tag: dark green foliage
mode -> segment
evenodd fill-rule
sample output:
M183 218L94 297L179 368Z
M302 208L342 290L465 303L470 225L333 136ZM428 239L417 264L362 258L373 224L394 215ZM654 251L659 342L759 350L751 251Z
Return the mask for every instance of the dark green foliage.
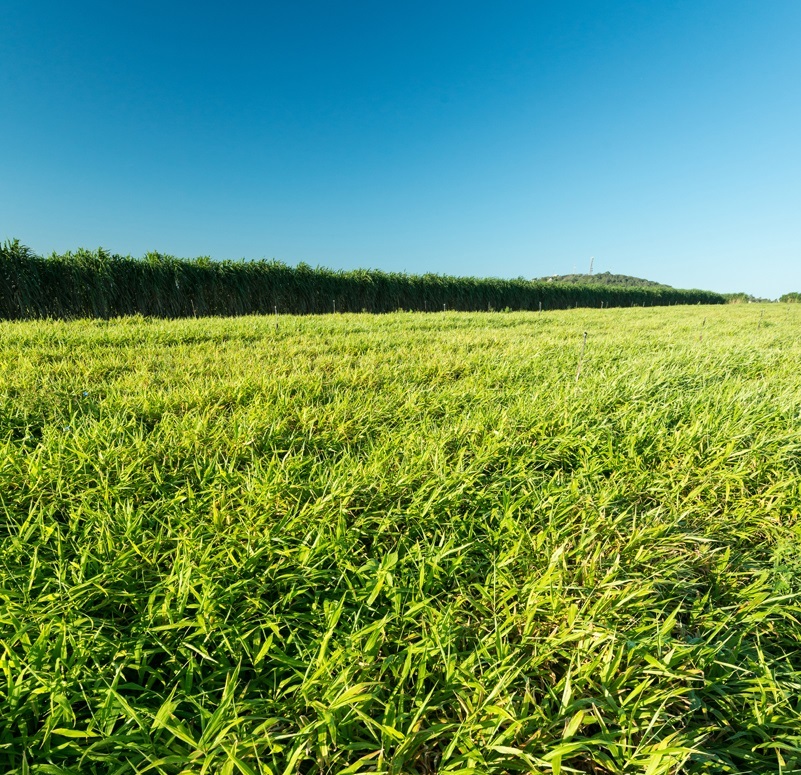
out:
M785 294L780 297L779 301L786 303L797 303L801 302L801 293L795 292L791 292Z
M111 254L102 249L40 257L15 240L0 246L0 319L114 317L137 314L165 318L259 314L279 313L316 314L331 312L386 312L402 310L432 311L451 310L462 311L558 309L581 307L653 306L675 304L724 304L723 296L707 291L649 287L589 286L522 280L463 278L431 274L411 275L370 270L336 271L301 264L294 268L276 261L212 261L207 258L187 260L150 252L143 260Z

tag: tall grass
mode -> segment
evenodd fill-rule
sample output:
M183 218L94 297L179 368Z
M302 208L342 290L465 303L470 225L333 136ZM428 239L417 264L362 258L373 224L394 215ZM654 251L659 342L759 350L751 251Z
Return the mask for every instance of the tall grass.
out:
M354 315L266 318L2 323L0 338L0 767L5 773L510 773L791 773L801 768L799 507L801 310L750 305L699 310L687 307L497 315ZM588 332L580 382L574 380L584 330Z
M420 276L372 271L340 272L303 265L293 268L275 261L214 262L208 259L184 260L151 252L141 260L113 255L103 250L78 252L41 258L15 240L0 245L0 319L117 317L136 314L166 318L268 314L277 310L283 314L317 314L335 311L384 313L398 310L437 311L445 309L460 311L564 309L577 306L595 307L725 303L722 296L706 291L565 284L516 280L461 278L429 274Z

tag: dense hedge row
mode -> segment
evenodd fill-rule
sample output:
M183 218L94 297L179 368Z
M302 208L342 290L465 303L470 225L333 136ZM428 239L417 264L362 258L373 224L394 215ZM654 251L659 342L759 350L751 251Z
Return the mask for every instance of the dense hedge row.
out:
M344 272L301 265L293 268L276 261L215 261L205 258L185 260L153 253L142 259L113 255L101 249L40 258L16 240L0 246L0 319L110 317L137 314L158 317L223 316L275 312L300 314L334 312L386 312L400 309L421 311L454 310L469 311L495 309L549 310L580 306L612 306L725 303L723 297L712 292L648 287L582 286L538 281L466 278L437 275L411 275L360 270Z

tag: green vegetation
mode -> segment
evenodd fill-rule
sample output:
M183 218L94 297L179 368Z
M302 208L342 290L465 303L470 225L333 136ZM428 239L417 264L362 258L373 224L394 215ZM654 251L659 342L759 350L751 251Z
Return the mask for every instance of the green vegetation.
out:
M801 768L800 482L801 308L745 305L497 314L409 314L224 319L6 322L0 326L0 769L5 773L510 773L790 773Z
M35 318L71 319L92 317L109 318L138 314L166 318L283 313L300 314L338 312L440 311L444 310L479 311L507 309L550 310L574 307L649 306L675 304L723 304L723 296L709 292L654 288L587 286L518 280L462 278L428 274L420 276L369 271L339 272L300 264L296 269L275 261L214 262L207 258L184 260L151 252L142 260L113 255L103 250L74 252L42 259L17 242L0 245L0 319L15 320Z
M742 292L738 292L734 293L726 293L722 294L727 303L770 303L771 299L762 298L753 296L753 295Z
M645 287L667 289L672 289L670 286L652 281L627 275L614 274L607 272L591 274L577 274L559 275L543 278L539 281L546 281L571 284L586 285L601 285L635 287Z
M785 294L780 297L779 301L787 303L797 303L801 302L801 293L795 292L791 292Z

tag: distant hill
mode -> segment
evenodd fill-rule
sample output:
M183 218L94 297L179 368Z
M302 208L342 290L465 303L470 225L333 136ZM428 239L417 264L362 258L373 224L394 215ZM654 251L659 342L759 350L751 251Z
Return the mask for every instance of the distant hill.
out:
M544 282L554 282L585 285L608 285L638 287L647 287L670 288L671 286L644 279L626 275L614 274L607 272L594 274L580 274L556 275L537 279Z

